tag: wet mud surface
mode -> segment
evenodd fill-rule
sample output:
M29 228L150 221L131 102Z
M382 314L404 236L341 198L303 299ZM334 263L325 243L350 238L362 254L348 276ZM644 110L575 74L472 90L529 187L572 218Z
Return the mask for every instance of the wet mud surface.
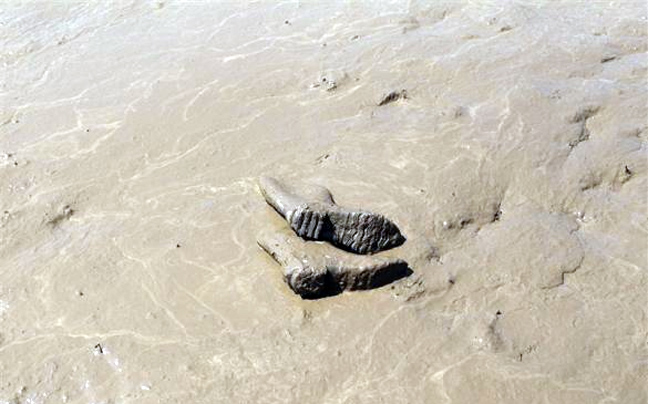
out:
M644 2L508 2L296 3L197 3L159 1L112 4L8 3L0 13L0 404L14 403L645 403L647 367L647 118L647 22ZM305 301L288 289L276 264L255 242L261 232L287 224L259 195L255 181L262 175L329 187L338 204L382 213L399 225L408 242L387 252L406 261L413 273L383 287Z

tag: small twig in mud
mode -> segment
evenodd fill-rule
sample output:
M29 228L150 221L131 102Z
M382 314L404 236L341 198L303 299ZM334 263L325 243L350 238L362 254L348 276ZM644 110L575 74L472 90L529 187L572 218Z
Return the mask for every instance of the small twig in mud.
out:
M94 348L95 355L99 355L104 353L104 351L102 345L99 343L95 345Z

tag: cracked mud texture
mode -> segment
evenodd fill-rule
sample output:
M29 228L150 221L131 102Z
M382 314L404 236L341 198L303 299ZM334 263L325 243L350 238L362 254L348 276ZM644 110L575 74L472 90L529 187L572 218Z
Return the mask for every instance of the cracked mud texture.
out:
M338 294L345 290L364 290L380 287L404 277L412 273L405 261L397 258L386 258L378 256L359 256L335 248L328 244L321 243L307 242L287 231L278 231L262 233L257 240L260 247L282 266L286 282L294 292L307 299L313 299L331 296Z
M313 195L307 198L300 190L290 189L275 179L264 175L259 181L260 190L267 202L280 214L285 218L296 234L306 240L327 241L340 248L359 254L371 254L399 246L404 242L405 238L394 223L380 214L354 209L343 208L335 204L333 197L328 189L323 186L312 188Z
M266 3L169 1L150 3L5 2L0 17L0 282L0 403L248 403L643 404L647 403L647 135L647 43L645 2L432 2ZM397 251L414 273L385 287L306 301L287 288L275 263L255 243L260 230L286 225L258 195L256 179L265 173L295 185L303 178L329 187L341 206L359 206L391 218L409 238ZM387 91L407 89L408 99L377 107ZM314 87L323 77L335 85Z

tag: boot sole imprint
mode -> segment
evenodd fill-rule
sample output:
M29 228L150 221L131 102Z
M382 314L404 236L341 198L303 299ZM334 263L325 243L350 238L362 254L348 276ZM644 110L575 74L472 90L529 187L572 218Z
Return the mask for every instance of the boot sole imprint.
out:
M313 240L325 240L349 251L361 254L373 253L400 245L404 240L397 227L382 215L369 212L346 210L338 207L322 208L315 210L306 205L289 212L286 217L292 229L302 238Z

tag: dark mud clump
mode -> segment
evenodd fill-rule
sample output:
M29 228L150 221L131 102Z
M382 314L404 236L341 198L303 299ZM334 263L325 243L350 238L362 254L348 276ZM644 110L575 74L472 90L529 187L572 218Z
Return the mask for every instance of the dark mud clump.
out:
M407 99L407 91L404 89L400 91L393 91L386 95L377 105L379 106L383 106L397 101L401 99Z

